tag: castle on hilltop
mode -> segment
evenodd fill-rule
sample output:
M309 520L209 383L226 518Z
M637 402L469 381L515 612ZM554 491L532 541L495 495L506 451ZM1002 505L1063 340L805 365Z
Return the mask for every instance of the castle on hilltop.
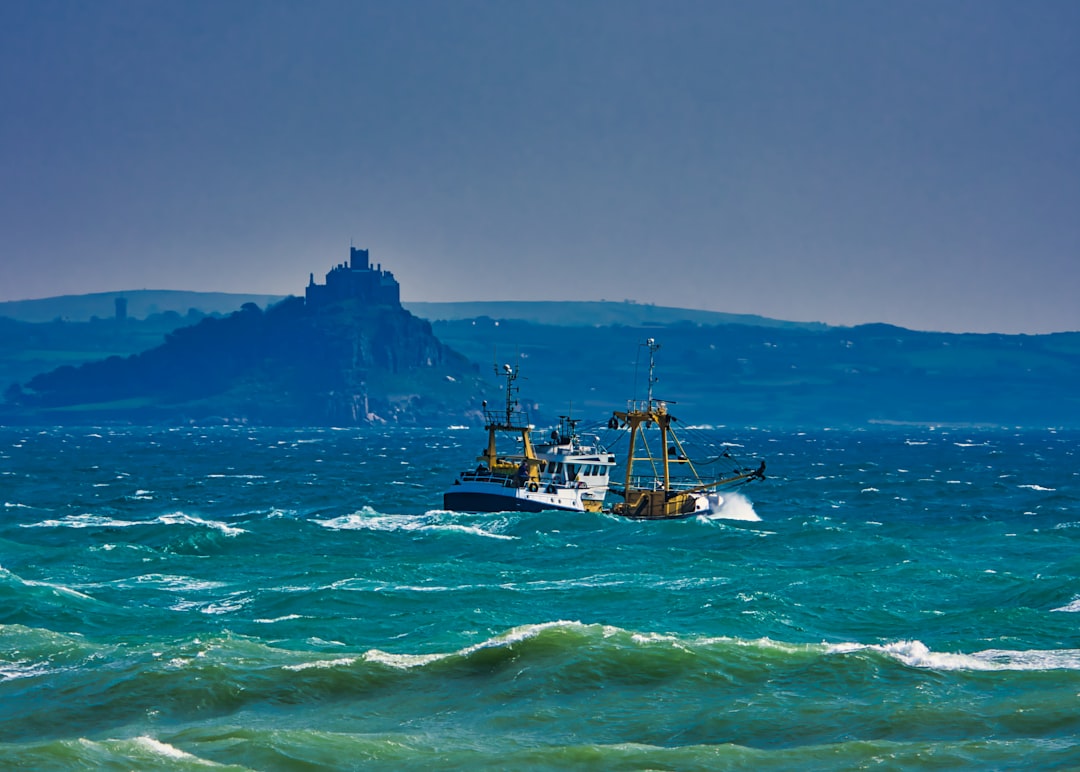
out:
M400 286L390 271L383 271L380 264L373 268L369 259L369 250L350 247L349 264L339 264L326 273L326 284L316 284L312 272L306 291L306 303L309 308L318 308L338 301L357 300L367 305L388 306L400 306Z

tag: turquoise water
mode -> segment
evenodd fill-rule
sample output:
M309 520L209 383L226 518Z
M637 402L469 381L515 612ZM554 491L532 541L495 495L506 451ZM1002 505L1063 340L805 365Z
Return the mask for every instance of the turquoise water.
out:
M645 523L566 513L465 515L440 511L442 491L458 468L473 464L479 429L292 430L225 428L0 429L0 768L51 769L658 769L1080 769L1080 434L1062 432L916 428L790 433L750 429L728 431L747 457L767 459L771 477L730 500L725 519Z

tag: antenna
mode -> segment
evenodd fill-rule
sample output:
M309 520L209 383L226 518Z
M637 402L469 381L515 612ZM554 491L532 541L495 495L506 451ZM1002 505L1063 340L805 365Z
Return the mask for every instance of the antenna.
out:
M497 359L493 359L493 368L496 375L505 378L505 410L506 426L512 426L512 417L516 410L518 403L514 396L519 390L519 387L515 387L514 383L518 377L518 365L506 363L499 367Z
M655 352L660 349L660 344L657 343L654 338L648 338L645 344L649 350L649 375L648 384L647 403L651 409L653 398L653 386L658 380L654 373L655 365Z

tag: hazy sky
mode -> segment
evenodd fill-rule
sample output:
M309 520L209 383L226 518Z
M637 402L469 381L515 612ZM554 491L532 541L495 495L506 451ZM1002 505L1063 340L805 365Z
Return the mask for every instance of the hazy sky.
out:
M1080 329L1080 2L748 0L744 2L361 0L326 2L4 0L0 5L0 300L143 288L295 294L347 256L350 239L397 275L404 300L599 299L636 301L845 325L882 321L917 329L1038 333Z

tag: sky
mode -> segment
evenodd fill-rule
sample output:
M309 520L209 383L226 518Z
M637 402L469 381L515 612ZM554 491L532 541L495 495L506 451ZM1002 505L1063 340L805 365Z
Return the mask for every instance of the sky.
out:
M399 280L404 301L533 300L623 300L842 325L883 322L924 331L1027 333L1080 331L1080 2L973 0L666 0L485 0L315 1L7 0L0 4L0 301L143 288L301 295L311 272L319 281L357 245Z

